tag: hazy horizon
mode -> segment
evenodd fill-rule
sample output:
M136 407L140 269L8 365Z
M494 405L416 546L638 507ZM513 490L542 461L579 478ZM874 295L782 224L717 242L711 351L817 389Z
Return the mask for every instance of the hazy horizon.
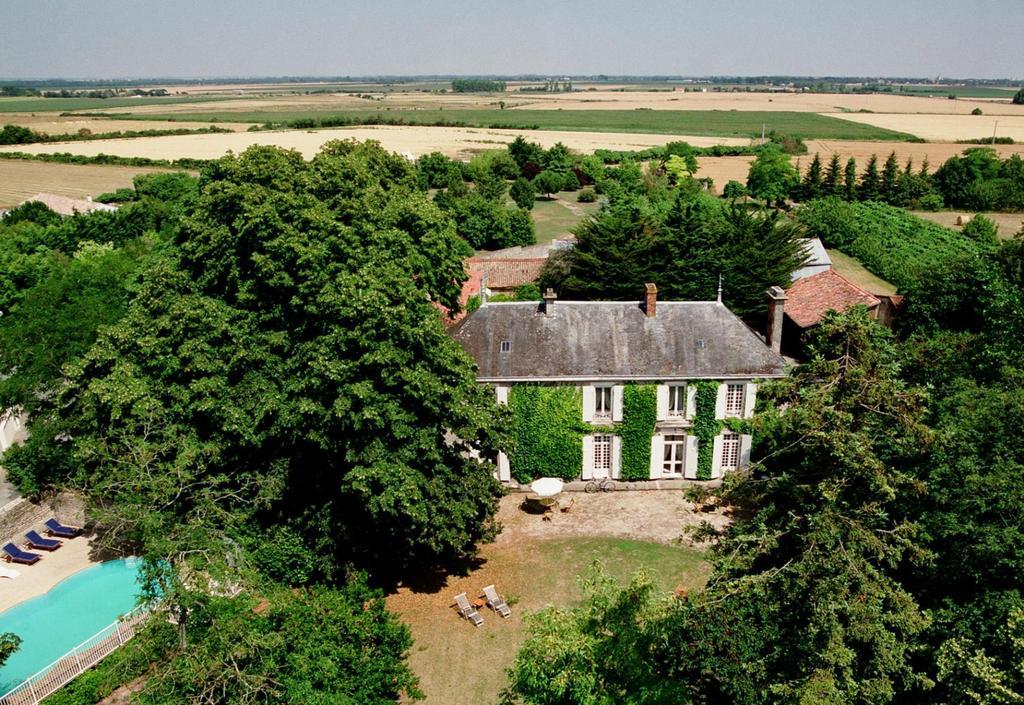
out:
M856 0L841 5L804 0L769 3L742 0L727 4L701 0L678 2L656 0L635 8L607 0L594 0L587 4L523 0L514 7L479 6L464 0L444 0L430 4L383 0L372 5L314 0L288 6L266 0L223 0L210 7L195 0L173 4L144 0L108 0L96 8L61 0L10 0L5 5L4 41L0 49L0 77L19 80L74 79L84 80L406 76L469 75L761 76L766 75L1021 79L1024 75L1024 52L1018 51L1019 31L1024 25L1024 2L1013 0L880 1Z

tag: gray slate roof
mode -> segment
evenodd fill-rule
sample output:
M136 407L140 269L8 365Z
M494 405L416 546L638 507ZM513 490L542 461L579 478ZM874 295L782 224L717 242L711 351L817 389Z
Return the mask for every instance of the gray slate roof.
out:
M818 274L824 271L831 270L832 266L831 260L827 252L819 238L808 238L803 240L803 245L807 258L803 266L792 273L791 280L795 282L800 279Z
M550 316L545 316L543 302L488 303L466 317L451 334L477 362L479 381L517 381L721 379L782 376L785 361L765 344L762 339L720 302L657 302L656 317L648 318L638 302L555 302ZM510 342L510 352L501 352L502 340Z

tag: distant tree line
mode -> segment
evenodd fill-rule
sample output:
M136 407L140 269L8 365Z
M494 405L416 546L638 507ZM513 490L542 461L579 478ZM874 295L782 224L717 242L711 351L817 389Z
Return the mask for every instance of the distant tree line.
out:
M456 79L452 80L452 90L457 93L472 92L503 92L506 88L506 82L498 80L474 79Z

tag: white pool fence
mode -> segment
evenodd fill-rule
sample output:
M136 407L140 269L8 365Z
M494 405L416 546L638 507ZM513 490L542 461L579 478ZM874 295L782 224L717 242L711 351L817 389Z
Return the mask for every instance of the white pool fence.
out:
M146 605L140 605L84 641L61 657L0 697L0 705L36 705L90 668L98 663L133 637L138 629L145 621L150 611Z

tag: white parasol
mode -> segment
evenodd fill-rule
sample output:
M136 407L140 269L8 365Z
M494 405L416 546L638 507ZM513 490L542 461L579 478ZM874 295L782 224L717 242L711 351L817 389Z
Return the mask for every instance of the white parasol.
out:
M535 480L530 486L530 489L541 498L549 497L553 497L562 492L564 484L561 479L550 477L546 477Z

